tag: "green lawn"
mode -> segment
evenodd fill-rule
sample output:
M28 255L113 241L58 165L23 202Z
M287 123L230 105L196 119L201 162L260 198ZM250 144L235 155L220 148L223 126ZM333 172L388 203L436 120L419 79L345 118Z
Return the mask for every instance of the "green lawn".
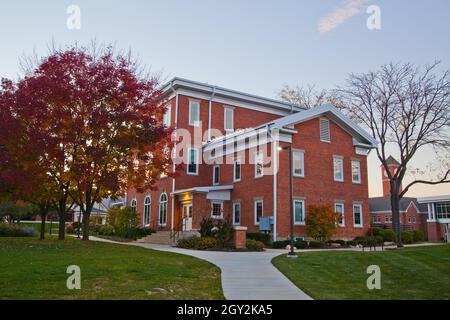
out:
M297 259L288 258L284 255L275 258L271 261L276 267L300 288L315 299L450 299L450 245L442 245L416 248L408 248L396 250L389 250L382 252L353 252L337 251L300 253ZM366 281L369 276L366 272L368 265L378 265L381 270L381 290L367 290Z
M182 255L162 252L124 245L95 242L84 242L74 239L69 239L62 242L54 239L42 241L32 238L0 238L0 299L223 299L220 276L220 269L205 261ZM78 265L81 269L81 290L68 290L66 286L67 277L66 270L68 265Z

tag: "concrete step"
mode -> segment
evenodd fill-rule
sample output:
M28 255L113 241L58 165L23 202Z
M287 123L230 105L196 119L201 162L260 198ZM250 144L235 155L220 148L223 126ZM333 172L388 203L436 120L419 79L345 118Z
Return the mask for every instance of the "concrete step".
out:
M188 238L194 236L199 236L199 233L196 231L190 231L180 232L178 235L177 239L174 239L170 237L171 233L170 231L159 231L155 233L137 240L137 242L141 243L145 243L160 244L172 245L176 244L176 241L181 238Z

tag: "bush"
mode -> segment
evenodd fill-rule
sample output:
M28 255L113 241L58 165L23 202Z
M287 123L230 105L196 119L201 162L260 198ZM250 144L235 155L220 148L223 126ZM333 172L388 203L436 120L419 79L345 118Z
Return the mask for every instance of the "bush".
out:
M355 244L360 245L366 246L367 244L367 237L359 236L357 238L356 236L354 240L353 240Z
M314 241L310 241L309 244L309 248L314 249L323 248L325 247L325 243L324 242Z
M403 243L407 244L411 244L413 241L414 240L413 233L412 231L405 231L401 232L401 238Z
M317 206L310 205L308 208L308 212L306 220L306 232L308 236L316 240L321 242L325 242L331 238L337 229L338 214L328 205L323 205Z
M263 242L251 239L247 239L246 242L246 246L247 250L252 251L264 251L265 246Z
M217 229L213 233L217 240L217 242L218 246L222 247L226 247L230 246L230 242L232 241L233 233L233 226L231 222L227 220L221 220L216 225Z
M24 237L33 236L34 234L34 228L30 227L21 228L20 226L7 224L8 223L0 223L0 237Z
M425 233L422 231L414 230L413 233L413 241L416 242L421 242L425 241Z
M328 241L329 244L333 243L340 244L342 246L346 246L347 244L348 243L344 240L338 239L334 240L332 240Z
M274 241L272 244L272 248L277 249L285 249L287 245L291 244L290 243L290 240L284 240L280 241Z
M259 233L247 233L247 239L250 239L262 242L265 246L269 246L271 243L271 236L270 234L258 232Z
M113 236L114 234L114 228L112 226L108 225L103 225L98 229L98 233L99 235L108 236Z
M205 250L211 248L213 248L217 246L217 241L215 238L209 237L200 237L194 236L192 237L183 239L179 239L177 243L177 247L188 249Z
M66 231L68 234L72 234L74 233L74 229L72 224L70 224L66 226Z
M108 210L107 217L107 223L113 227L117 236L127 238L132 238L136 236L137 222L137 211L130 207L121 208L113 207Z
M211 237L213 236L214 220L211 218L203 218L201 222L200 223L200 227L199 232L202 238L203 237Z
M395 242L397 241L397 237L395 232L393 230L389 229L382 229L380 235L381 236L382 236L384 242Z
M306 241L300 240L296 240L294 244L295 248L300 249L304 249L308 248L308 243Z

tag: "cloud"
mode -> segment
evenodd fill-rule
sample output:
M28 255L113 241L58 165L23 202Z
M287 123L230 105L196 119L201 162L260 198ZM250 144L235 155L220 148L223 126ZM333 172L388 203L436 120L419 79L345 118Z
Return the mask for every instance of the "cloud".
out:
M325 17L320 20L318 27L318 31L321 33L325 33L330 31L338 26L350 18L363 12L364 7L367 1L368 0L346 0L342 3L341 7L337 8L332 12Z

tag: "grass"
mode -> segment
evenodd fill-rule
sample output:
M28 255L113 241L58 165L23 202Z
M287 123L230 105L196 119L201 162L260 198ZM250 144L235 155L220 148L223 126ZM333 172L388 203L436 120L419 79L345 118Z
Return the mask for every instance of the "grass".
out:
M71 239L60 241L53 239L41 241L35 238L0 238L0 299L223 299L220 277L220 269L209 263L192 257L124 245L95 242L91 241L87 242ZM81 269L81 290L68 290L66 286L68 276L66 272L68 265L78 265Z
M450 299L450 245L441 245L425 247L409 248L379 252L362 252L336 251L300 253L297 259L288 258L284 255L273 258L272 263L298 287L315 299L354 299L358 300L375 299L430 299L435 300ZM368 290L366 284L369 276L366 272L368 265L378 265L381 270L381 290Z

